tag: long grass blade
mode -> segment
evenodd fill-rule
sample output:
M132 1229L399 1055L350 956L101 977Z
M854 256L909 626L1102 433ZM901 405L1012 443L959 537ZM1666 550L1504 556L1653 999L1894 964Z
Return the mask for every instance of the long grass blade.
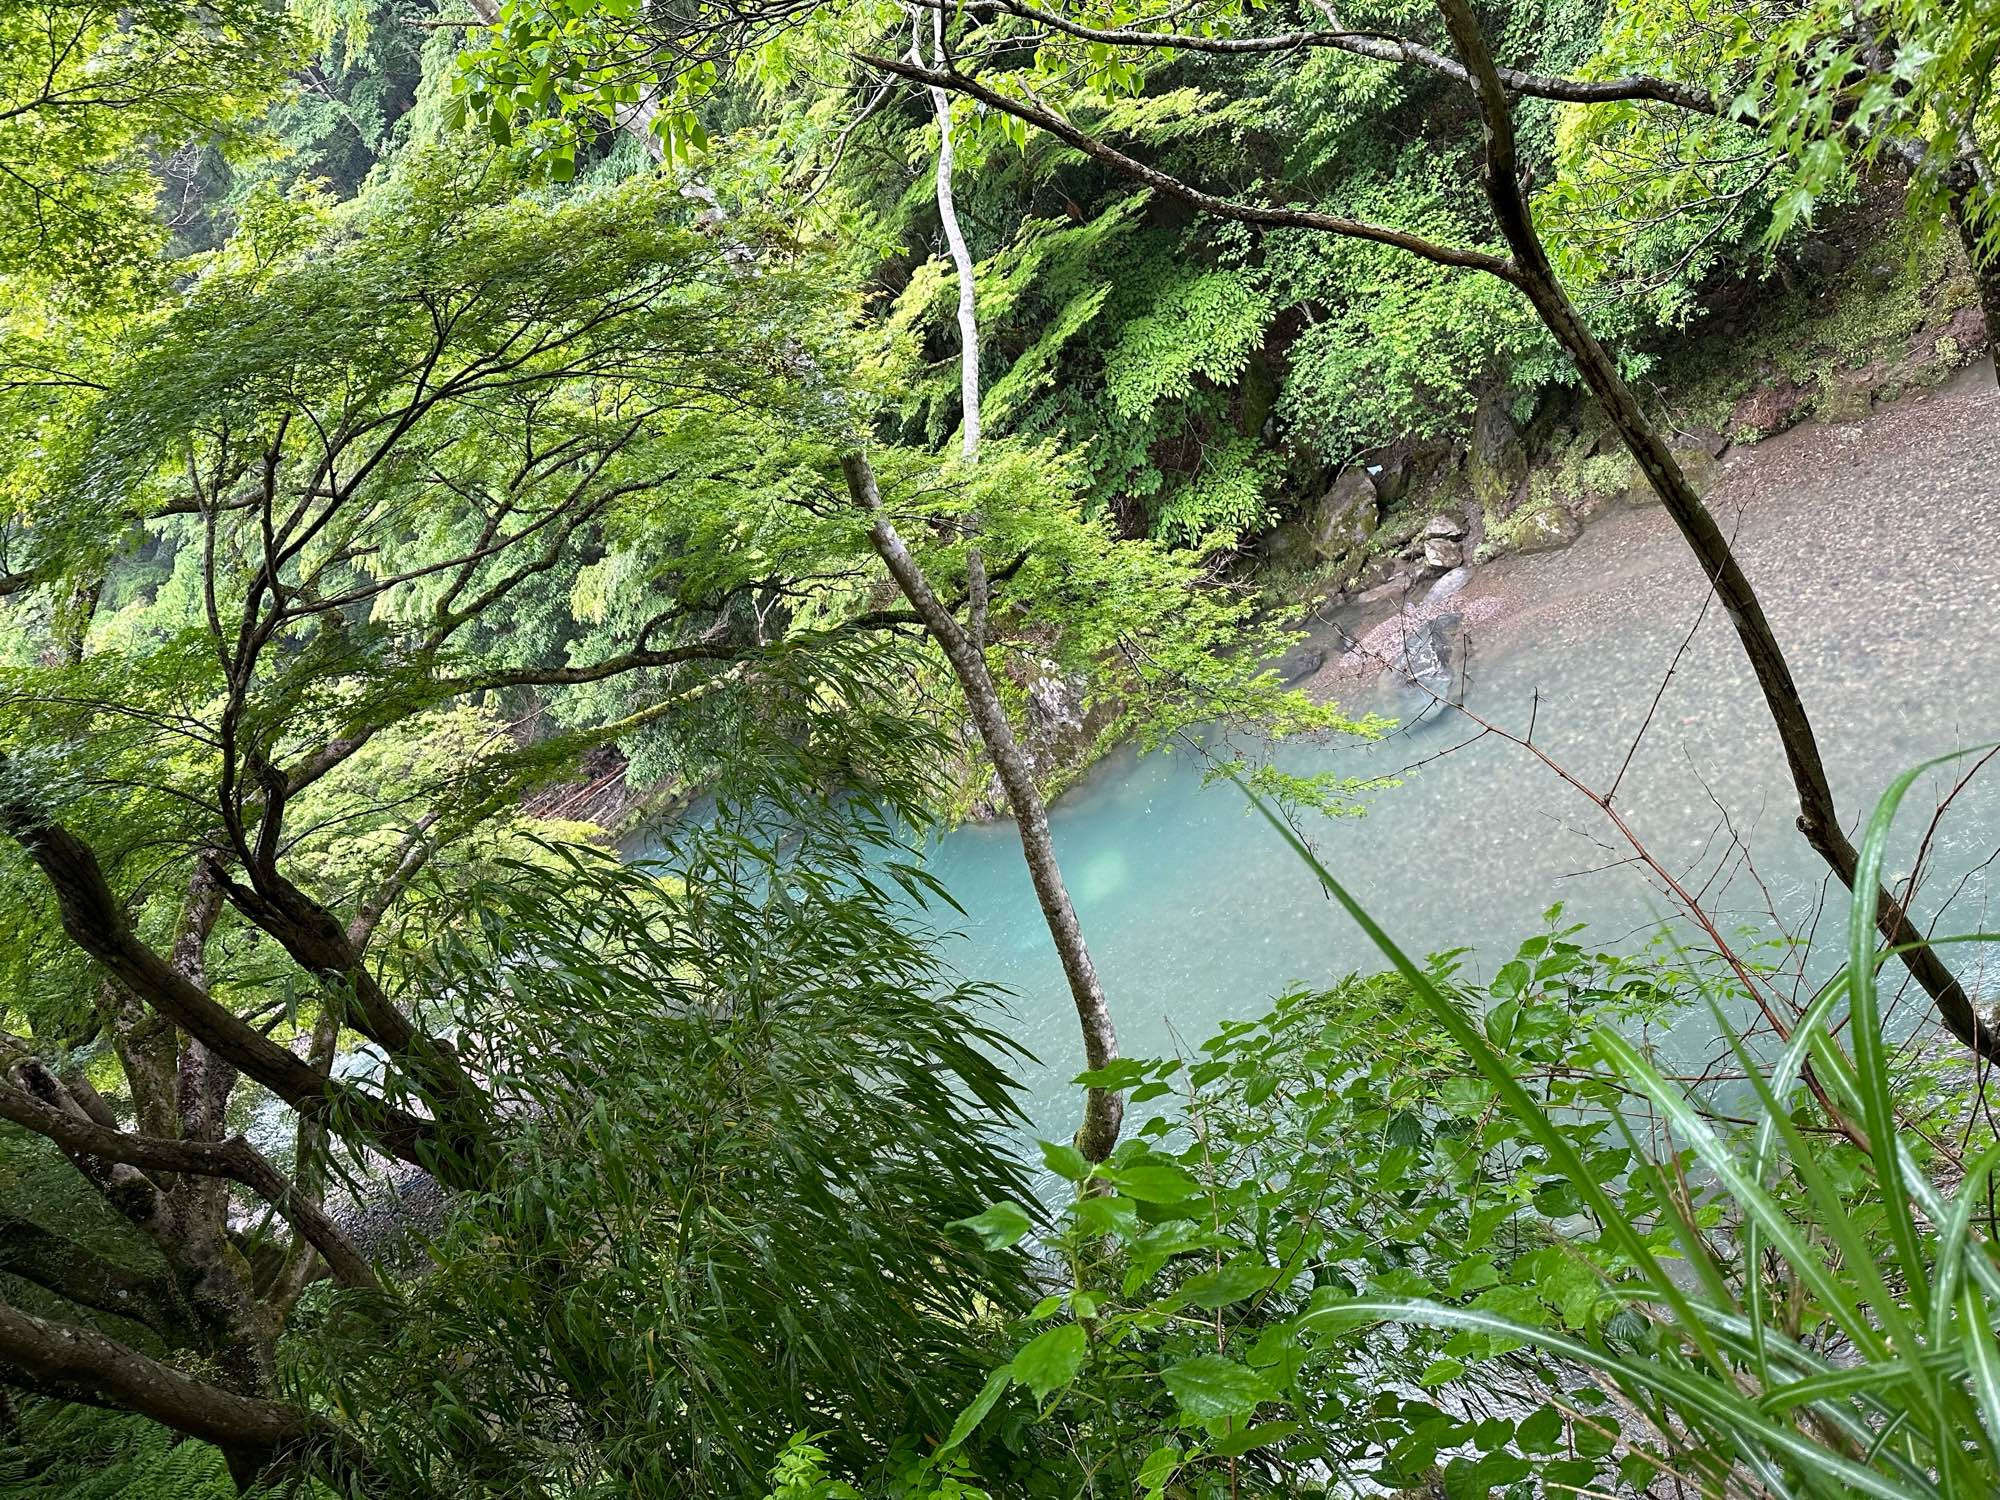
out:
M1330 1322L1388 1321L1483 1334L1517 1340L1664 1396L1682 1413L1698 1415L1785 1458L1801 1470L1881 1500L1935 1500L1923 1490L1837 1454L1791 1428L1770 1421L1737 1390L1688 1369L1663 1362L1626 1359L1549 1329L1518 1323L1478 1309L1451 1307L1418 1299L1362 1298L1331 1305L1312 1319Z

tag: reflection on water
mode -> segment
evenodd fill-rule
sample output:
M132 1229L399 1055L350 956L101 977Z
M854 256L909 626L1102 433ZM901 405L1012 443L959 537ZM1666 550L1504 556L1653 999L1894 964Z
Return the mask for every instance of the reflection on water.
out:
M2000 737L2000 653L1993 627L2000 577L2000 399L1969 382L1926 402L1906 402L1860 429L1812 429L1735 456L1716 503L1795 663L1849 824L1858 824L1892 776L1926 756ZM1472 634L1467 705L1534 741L1590 785L1610 786L1658 692L1660 705L1620 782L1616 805L1650 846L1732 928L1809 930L1826 874L1799 836L1779 749L1732 631L1715 611L1688 641L1704 582L1656 508L1602 521L1566 554L1506 561L1481 573L1470 592L1500 599L1500 617ZM1228 784L1203 789L1196 756L1115 754L1054 809L1054 837L1129 1056L1198 1044L1222 1017L1252 1014L1292 983L1318 984L1377 961L1292 856ZM1365 817L1320 822L1310 833L1322 856L1407 948L1471 947L1471 970L1489 975L1557 900L1606 948L1641 944L1669 909L1597 810L1519 747L1475 733L1460 716L1435 716L1378 744L1286 748L1283 764L1376 777L1422 761L1399 788L1376 794ZM1035 1122L1045 1135L1069 1134L1081 1043L1010 825L964 828L939 841L930 864L966 909L951 955L960 970L1013 991L1013 1031L1043 1062L1031 1081ZM1987 928L2000 815L2000 769L1959 798L1927 862L1928 911L1952 897L1946 928ZM1911 794L1890 869L1903 870L1953 772L1932 777ZM1999 999L1975 949L1955 950L1967 980ZM1709 1050L1706 1021L1669 1044L1690 1059Z

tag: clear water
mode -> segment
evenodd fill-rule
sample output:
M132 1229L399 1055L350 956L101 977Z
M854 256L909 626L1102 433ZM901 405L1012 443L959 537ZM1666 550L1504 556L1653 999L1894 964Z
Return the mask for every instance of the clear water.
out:
M1795 664L1848 822L1858 826L1891 778L1920 759L2000 737L2000 402L1988 374L1970 374L1945 393L1902 403L1859 428L1803 430L1732 458L1714 502ZM1230 785L1203 788L1197 756L1114 754L1053 810L1054 838L1128 1056L1197 1046L1222 1018L1255 1014L1285 987L1381 966L1355 929ZM1432 720L1378 743L1288 747L1280 760L1372 777L1425 761L1357 818L1321 822L1309 831L1322 857L1408 949L1470 948L1473 972L1489 974L1558 900L1607 949L1643 944L1671 908L1600 813L1522 749L1491 737L1452 750L1477 730L1463 720ZM1603 518L1567 553L1505 561L1479 572L1468 595L1498 598L1500 617L1472 631L1467 706L1539 744L1587 783L1610 784L1697 615L1704 581L1656 507ZM1823 900L1826 872L1803 843L1777 743L1728 622L1712 609L1683 654L1622 783L1616 803L1646 843L1732 928L1807 933ZM1011 824L962 828L939 841L930 864L965 908L950 954L961 971L1011 990L1011 1030L1040 1059L1027 1078L1035 1127L1056 1139L1073 1130L1080 1046L1070 1002L1037 910ZM2000 926L1989 865L2000 842L2000 763L1957 798L1931 857L1919 904L1959 931ZM1910 795L1894 859L1908 861L1951 776L1930 777ZM2000 999L2000 978L1971 946L1954 959L1989 999ZM1710 1026L1690 1019L1668 1044L1688 1062L1709 1052ZM1399 711L1391 689L1380 683L1352 706ZM1839 931L1837 906L1821 925Z

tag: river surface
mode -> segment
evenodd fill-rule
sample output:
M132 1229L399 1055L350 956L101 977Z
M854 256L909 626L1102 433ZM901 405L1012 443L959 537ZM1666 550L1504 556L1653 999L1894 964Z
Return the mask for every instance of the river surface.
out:
M1857 829L1890 779L1920 759L2000 737L2000 396L1985 365L1935 393L1908 398L1851 427L1807 427L1729 455L1711 500L1788 651L1818 730L1844 816ZM1726 932L1745 927L1763 938L1812 930L1826 875L1801 838L1778 744L1734 634L1716 609L1694 630L1706 583L1657 505L1602 516L1565 552L1504 560L1476 571L1463 596L1469 616L1465 704L1540 746L1589 785L1609 786L1659 694L1659 706L1620 781L1616 804L1656 856L1702 896ZM1383 963L1233 786L1204 786L1195 753L1109 757L1053 809L1054 839L1128 1056L1195 1048L1224 1018L1255 1015L1290 985L1319 985ZM1286 746L1280 763L1366 777L1401 774L1402 784L1370 795L1365 816L1317 821L1307 830L1323 859L1410 951L1466 947L1473 973L1488 976L1559 900L1601 948L1641 947L1671 910L1670 896L1627 862L1631 852L1598 810L1520 747L1490 736L1467 744L1478 726L1446 712L1377 742ZM957 969L1010 990L1011 1032L1040 1059L1025 1078L1038 1133L1065 1140L1073 1129L1081 1051L1073 1010L1037 910L1011 823L963 827L936 842L929 863L966 910L948 947ZM2000 927L1991 863L2000 844L2000 762L1952 803L1917 903L1928 914L1948 905L1943 931ZM1902 874L1950 781L1931 777L1910 794L1889 869ZM1389 682L1340 683L1335 661L1310 684L1357 708L1413 712ZM1713 1023L1689 1016L1666 1042L1676 1062L1697 1064L1714 1050ZM1953 960L1989 1001L2000 1000L2000 969L1970 945ZM1337 654L1336 622L1357 635L1382 613L1324 622L1324 637ZM1822 938L1841 929L1837 907L1821 923Z

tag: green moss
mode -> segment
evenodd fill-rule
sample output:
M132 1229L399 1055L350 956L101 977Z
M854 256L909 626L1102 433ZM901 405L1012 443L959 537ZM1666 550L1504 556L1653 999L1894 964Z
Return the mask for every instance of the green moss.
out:
M1498 518L1489 510L1486 515L1486 540L1478 552L1490 555L1518 548L1533 520L1539 515L1560 505L1555 492L1554 475L1545 469L1530 476L1530 495L1512 514L1504 518Z
M1756 305L1753 327L1705 335L1698 329L1662 358L1660 383L1677 427L1728 430L1734 404L1774 372L1815 393L1813 411L1842 372L1883 365L1878 393L1888 399L1914 386L1936 383L1965 359L1954 343L1945 339L1935 352L1911 352L1923 328L1976 300L1976 289L1954 245L1937 237L1914 240L1898 222L1862 232L1848 267L1831 286L1809 288L1770 279L1770 296ZM1731 433L1741 441L1755 436Z

